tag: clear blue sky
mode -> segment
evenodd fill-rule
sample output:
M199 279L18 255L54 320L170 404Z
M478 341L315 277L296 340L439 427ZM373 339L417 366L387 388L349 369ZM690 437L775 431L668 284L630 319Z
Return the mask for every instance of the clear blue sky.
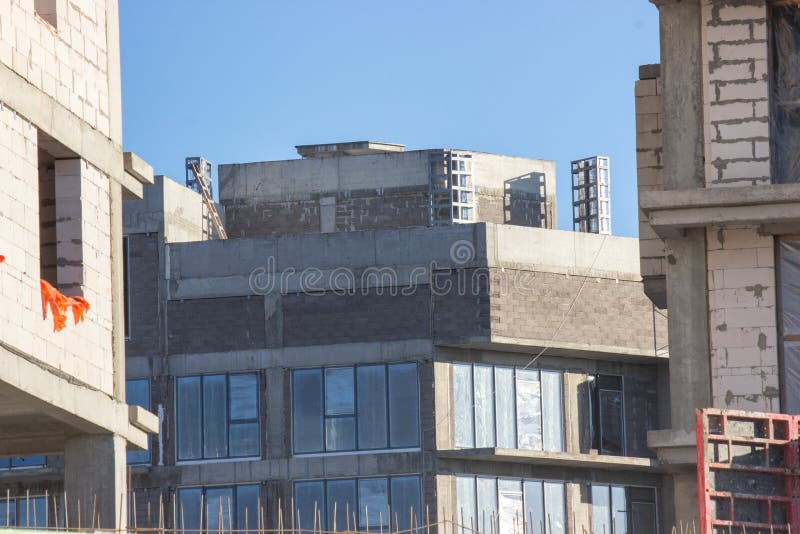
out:
M558 180L559 228L571 229L570 159L605 153L612 159L612 222L615 235L637 236L635 172L635 131L633 89L640 64L658 62L657 10L648 0L557 0L411 0L403 2L335 0L120 0L125 150L133 150L153 165L156 171L183 182L185 156L202 154L216 164L295 158L294 145L368 139L400 143L411 149L450 147L556 160Z

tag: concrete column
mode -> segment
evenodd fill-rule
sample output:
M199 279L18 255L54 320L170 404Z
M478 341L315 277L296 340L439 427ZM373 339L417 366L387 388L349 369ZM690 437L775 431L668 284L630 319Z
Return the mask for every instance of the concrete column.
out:
M110 218L111 283L112 297L112 339L114 382L114 397L118 400L125 402L125 378L126 374L125 359L125 303L123 273L123 259L122 187L118 182L110 180L110 204L109 208Z
M695 409L711 406L707 289L706 244L705 229L688 229L684 237L666 240L667 266L667 289L669 313L670 385L670 415L672 429L693 432L695 427Z
M663 162L664 190L699 188L705 185L704 171L702 53L701 24L701 6L699 0L652 0L659 8L662 86Z
M105 529L125 529L127 525L126 446L124 438L114 435L83 435L66 441L64 456L64 483L68 504L68 515L69 527L87 530L93 526Z

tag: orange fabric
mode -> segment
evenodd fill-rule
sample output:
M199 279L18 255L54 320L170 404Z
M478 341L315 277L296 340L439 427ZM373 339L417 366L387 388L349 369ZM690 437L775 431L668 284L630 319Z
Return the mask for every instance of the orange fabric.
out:
M77 324L83 320L85 313L89 311L90 307L89 303L81 297L67 297L60 292L45 280L40 281L41 286L43 313L44 318L47 319L47 311L48 306L53 316L55 332L61 331L66 325L68 308L72 309L74 323Z
M5 261L5 257L2 255L0 255L0 263L3 263Z

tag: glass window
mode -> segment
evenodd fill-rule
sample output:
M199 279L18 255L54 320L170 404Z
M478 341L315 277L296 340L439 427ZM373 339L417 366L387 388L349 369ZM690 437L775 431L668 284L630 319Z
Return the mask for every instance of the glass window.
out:
M150 383L148 379L132 379L126 381L126 404L138 406L150 411ZM149 450L138 451L136 450L131 450L127 452L127 464L146 464L150 462L150 455Z
M592 501L592 514L593 532L606 532L610 534L634 534L657 533L655 494L654 488L593 484L591 489Z
M481 365L453 364L455 446L460 448L489 447L515 448L537 450L564 451L562 373L558 371L540 371L533 369L516 369L508 367Z
M49 504L46 497L42 496L37 496L25 497L21 496L16 498L6 499L7 498L0 499L0 527L45 528L48 526L48 508Z
M515 400L514 369L506 367L496 367L494 371L495 373L495 410L497 421L497 446L501 448L516 448L516 417Z
M420 522L420 478L416 475L407 476L325 480L294 482L295 517L299 519L300 524L297 529L303 532L319 531L319 524L328 525L328 529L342 532L369 527L369 531L386 530L391 522L393 529L408 530L411 526L412 516L415 526Z
M457 507L460 515L463 510L463 527L460 531L461 534L472 532L479 534L526 532L533 534L566 534L565 511L565 496L564 483L559 481L523 480L516 478L498 478L467 476L456 476Z
M622 376L606 375L589 376L591 427L593 442L592 447L602 454L625 455L624 406L623 381Z
M388 490L388 481L384 478L368 478L358 480L359 518L359 526L368 529L381 526L388 527L389 514L388 505L389 501Z
M179 488L177 492L177 508L178 528L183 529L190 533L196 533L203 530L222 532L257 532L259 514L264 515L264 509L259 508L259 496L260 490L258 485L240 485L238 486L200 487Z
M472 366L463 364L453 364L454 401L455 437L455 447L470 448L474 447L474 432Z
M772 182L780 184L797 183L800 179L798 154L796 148L800 142L800 130L797 119L800 108L797 97L797 89L800 78L800 70L797 58L800 53L800 41L797 37L800 32L800 18L797 4L770 3L768 5L770 24L767 25L771 34L769 40L769 86L771 91L770 106L770 148L771 176Z
M592 525L593 533L605 532L610 534L614 534L611 525L611 514L610 487L606 485L595 485L593 484L591 488L592 502Z
M389 375L389 398L390 444L392 448L415 447L419 445L419 398L417 368L416 363L391 365L388 367Z
M783 412L793 414L800 413L800 240L786 239L779 239L779 269L778 278L780 282L780 307L779 330L781 337L783 373L782 383L783 397Z
M183 377L177 378L177 426L178 432L177 447L178 461L257 456L260 450L260 436L258 416L258 380L255 374L236 375L214 375Z
M495 435L494 402L492 402L494 398L493 367L485 365L475 365L473 369L475 397L474 403L475 407L475 427L476 447L494 447L495 443Z
M417 381L417 364L399 364L296 370L292 372L294 447L295 454L307 453L419 447L419 395Z
M358 385L358 437L360 449L382 449L388 446L387 416L386 410L387 402L386 366L382 365L369 365L357 367Z

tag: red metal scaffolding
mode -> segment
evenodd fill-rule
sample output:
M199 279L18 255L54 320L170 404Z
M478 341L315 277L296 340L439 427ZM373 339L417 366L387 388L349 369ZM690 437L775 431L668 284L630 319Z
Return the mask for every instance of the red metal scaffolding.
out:
M769 534L777 532L800 532L800 461L798 457L798 431L800 416L713 409L697 410L697 453L698 487L701 534Z

